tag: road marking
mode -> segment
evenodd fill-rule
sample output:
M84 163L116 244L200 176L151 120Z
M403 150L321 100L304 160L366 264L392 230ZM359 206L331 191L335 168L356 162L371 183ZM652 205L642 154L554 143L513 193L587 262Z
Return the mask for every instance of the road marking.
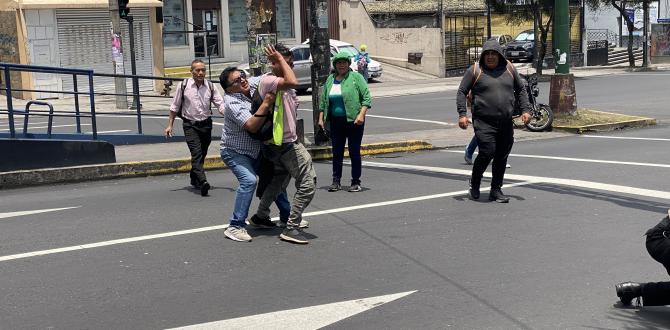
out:
M22 216L36 214L52 212L71 209L79 208L82 206L74 206L72 207L57 208L51 209L44 209L38 210L22 211L12 212L0 213L0 219L4 219L6 218Z
M627 137L609 136L605 136L585 135L581 135L581 137L586 138L594 138L611 139L632 140L656 141L670 141L670 139L664 138L652 138L632 137Z
M112 240L53 249L30 252L4 256L0 256L0 262L53 254L94 248L161 238L171 237L211 231L224 229L228 227L228 224L213 226L203 227L163 233ZM376 203L365 204L339 208L303 213L303 217L351 211L361 209L420 201L467 194L467 190L453 192L429 195ZM507 185L505 187L511 187L529 184L532 182L521 182ZM484 192L490 188L484 188L480 190ZM277 221L279 217L275 217L271 219Z
M129 132L132 130L111 130L109 131L97 131L97 134L117 133L125 132ZM82 134L94 134L91 132L85 132Z
M366 114L366 117L380 118L387 119L406 121L418 122L422 122L440 125L447 126L455 126L456 124L445 122L428 120L416 119L400 117L385 116L377 115ZM314 110L308 109L299 109L297 110L311 112Z
M304 330L319 329L348 318L404 297L417 292L417 290L404 292L380 296L326 304L268 313L218 321L199 324L176 328L171 330L203 330L236 329L262 330L267 329L283 329Z
M601 160L591 159L577 158L563 157L551 156L531 155L523 154L510 154L509 156L524 158L546 159L555 160L560 160L577 162L598 163L608 164L627 165L642 166L651 167L670 168L670 164L658 164L652 163L632 162L619 161ZM463 151L453 150L441 150L444 152L455 153L459 153L463 154Z
M670 200L670 192L610 184L588 181L536 176L509 174L505 174L505 178L511 180L520 181L524 181L528 183L544 183L575 187L613 192ZM373 167L399 169L415 170L428 172L441 173L469 176L471 175L471 170L413 165L371 162L365 161L362 165ZM483 176L490 177L490 172L486 172Z

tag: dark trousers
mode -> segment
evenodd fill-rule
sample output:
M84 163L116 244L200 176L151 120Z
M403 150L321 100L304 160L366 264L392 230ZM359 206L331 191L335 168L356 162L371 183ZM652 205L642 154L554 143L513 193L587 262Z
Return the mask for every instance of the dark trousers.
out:
M670 232L666 231L665 237L661 231L648 235L646 242L646 248L652 258L664 265L664 266L670 275ZM644 306L659 306L670 305L670 282L651 282L642 284L642 298Z
M511 150L514 141L513 136L513 124L511 120L487 121L476 119L473 123L476 138L479 149L479 153L474 162L471 179L471 182L474 187L479 187L483 174L491 161L493 159L492 170L492 176L491 189L498 189L502 187L504 175L506 168L507 158Z
M351 166L352 184L361 184L360 180L362 169L362 163L360 151L361 144L364 131L364 125L356 125L352 122L348 122L346 117L339 117L331 116L329 118L330 122L333 159L332 167L333 173L333 182L340 182L342 175L342 170L345 145L348 141L349 156L351 161Z
M191 169L190 174L191 182L197 185L201 184L207 180L204 169L204 163L211 140L212 122L211 118L203 121L192 121L185 119L183 121L183 129L186 141L191 154Z

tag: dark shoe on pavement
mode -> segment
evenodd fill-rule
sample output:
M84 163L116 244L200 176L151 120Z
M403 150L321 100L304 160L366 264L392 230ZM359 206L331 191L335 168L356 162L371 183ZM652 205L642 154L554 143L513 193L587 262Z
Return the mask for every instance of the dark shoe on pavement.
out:
M305 237L303 231L299 229L295 228L291 229L287 228L280 234L280 239L293 243L300 244L308 244L309 242Z
M630 306L633 299L642 296L642 287L640 283L630 282L625 282L615 285L615 287L617 296L620 298L621 303L625 306Z
M473 186L471 180L469 183L470 186L469 191L469 195L470 199L474 200L478 200L480 197L480 191L479 186Z
M211 188L210 184L206 181L204 181L200 187L201 196L207 196L208 194L209 189Z
M253 215L252 217L248 219L249 224L254 227L256 228L269 229L276 228L277 225L273 222L272 222L270 218L263 218L256 216L258 215Z
M333 192L341 190L341 186L339 182L334 182L329 186L328 190L329 192Z
M489 195L489 199L490 201L494 201L500 203L507 203L509 202L510 198L503 194L503 193L500 188L492 188Z

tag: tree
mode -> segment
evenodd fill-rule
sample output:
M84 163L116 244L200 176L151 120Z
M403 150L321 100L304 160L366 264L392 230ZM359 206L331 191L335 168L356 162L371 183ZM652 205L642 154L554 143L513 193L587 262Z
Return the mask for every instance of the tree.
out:
M518 24L526 21L533 20L534 24L535 46L536 52L534 60L536 63L536 71L540 76L542 73L542 64L546 55L548 34L550 30L554 16L554 0L491 0L496 11L504 13L508 24ZM545 17L547 18L545 23Z
M633 52L633 38L634 24L633 19L627 14L626 9L631 7L636 8L641 7L644 0L621 1L619 0L585 0L590 9L596 10L602 6L612 6L619 12L625 23L628 31L628 40L627 45L629 64L630 67L635 67L635 60Z

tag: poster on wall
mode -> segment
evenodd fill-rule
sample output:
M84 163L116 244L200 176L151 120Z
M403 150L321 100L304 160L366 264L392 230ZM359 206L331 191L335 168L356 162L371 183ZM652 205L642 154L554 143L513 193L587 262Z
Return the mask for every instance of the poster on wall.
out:
M670 56L670 24L652 24L651 39L650 56L654 57L659 56Z
M627 16L634 22L634 27L633 36L643 36L644 12L641 7L633 4L629 4L625 10ZM657 22L659 14L659 1L653 1L649 3L649 20L650 24L656 22ZM628 32L625 21L624 21L622 25L622 36L628 36Z
M259 69L261 73L265 73L269 71L269 67L267 58L264 53L264 48L268 45L273 45L277 43L277 38L276 34L258 34L254 37L250 37L248 41L249 49L249 65L250 69Z

